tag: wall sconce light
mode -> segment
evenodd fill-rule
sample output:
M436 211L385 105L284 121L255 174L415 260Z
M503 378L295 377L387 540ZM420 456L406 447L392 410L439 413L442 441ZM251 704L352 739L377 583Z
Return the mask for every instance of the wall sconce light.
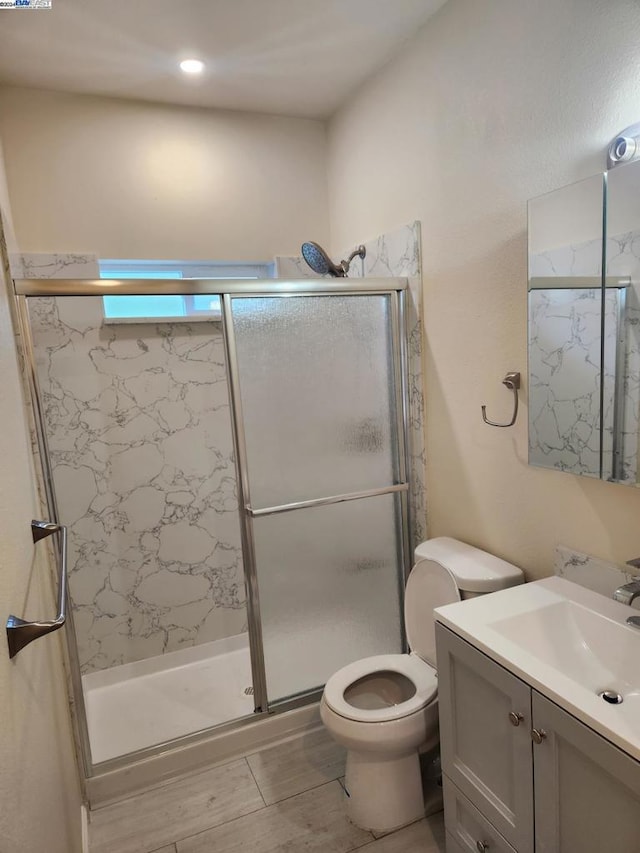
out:
M640 123L636 123L626 128L616 135L609 145L607 152L607 168L611 169L620 164L629 162L640 159Z

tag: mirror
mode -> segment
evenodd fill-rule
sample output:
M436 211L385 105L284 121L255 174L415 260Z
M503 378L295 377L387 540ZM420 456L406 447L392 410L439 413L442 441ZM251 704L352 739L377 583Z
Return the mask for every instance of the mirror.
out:
M602 429L600 390L601 354L601 309L603 177L598 175L529 201L529 277L528 312L529 394L529 463L593 477L600 477Z
M529 201L529 278L528 301L529 402L529 464L634 485L638 482L638 428L640 404L640 304L637 292L640 270L640 163L634 163L592 177Z
M640 161L611 169L607 176L606 205L606 282L619 281L617 312L604 313L604 341L611 341L611 348L615 350L615 362L608 366L605 359L605 381L610 372L614 379L614 408L612 413L614 453L612 480L636 486L640 481L639 440L640 400Z

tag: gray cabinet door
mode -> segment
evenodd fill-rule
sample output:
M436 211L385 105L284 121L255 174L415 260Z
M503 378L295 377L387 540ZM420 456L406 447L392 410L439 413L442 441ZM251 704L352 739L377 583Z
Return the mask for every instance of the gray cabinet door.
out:
M534 746L536 853L601 853L608 850L617 853L640 853L640 763L623 752L547 699L533 690L533 718L535 730L545 733L542 742Z
M439 681L439 700L442 764L444 772L509 843L520 853L533 853L533 780L531 728L531 690L526 684L438 623L436 632Z

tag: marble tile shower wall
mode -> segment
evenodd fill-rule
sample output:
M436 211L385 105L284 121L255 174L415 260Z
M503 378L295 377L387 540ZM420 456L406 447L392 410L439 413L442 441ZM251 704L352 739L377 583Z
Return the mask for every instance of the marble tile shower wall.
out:
M426 501L425 478L426 465L425 454L423 373L423 341L421 305L421 248L420 223L416 221L408 225L364 243L367 255L363 261L357 258L353 261L349 273L350 278L373 277L406 277L409 282L409 296L407 306L409 337L408 370L410 429L411 516L412 532L414 545L426 539ZM276 262L276 273L278 278L317 277L301 257L277 257ZM346 248L340 257L347 257L355 246Z
M82 669L85 673L246 631L244 589L226 383L220 327L210 323L102 326L101 299L30 299L40 384L51 434L48 438L58 499L65 516L65 502L70 509L70 585ZM426 538L420 292L420 234L417 222L367 243L367 262L355 261L350 275L400 276L409 277L410 372L414 541ZM95 254L16 254L10 258L13 278L100 278ZM161 404L189 400L188 427L213 436L208 417L214 417L217 454L208 442L196 464L196 443L177 440L177 421L165 420ZM277 257L276 268L279 278L316 277L301 258ZM136 401L129 391L137 376L140 386L159 378L163 388ZM205 329L212 338L213 359L203 359ZM201 372L196 380L180 373L186 362ZM195 400L206 385L214 397ZM214 452L210 481L203 476ZM188 524L196 527L198 535L186 537ZM89 430L82 418L94 419ZM140 457L134 469L132 452Z
M81 667L84 673L237 634L247 629L234 461L221 326L210 322L103 326L102 301L100 297L48 297L29 300L38 376L48 429L48 443L61 520L70 526L69 580Z
M541 348L535 345L530 370L530 391L534 398L529 413L530 443L542 463L575 473L585 473L592 435L589 426L596 423L598 415L585 395L572 392L562 368L576 348L588 352L592 347L589 320L576 310L571 317L567 310L560 316L551 309L544 323L556 342ZM640 233L630 232L606 238L606 275L630 277L624 314L624 374L617 383L624 397L622 424L619 435L621 445L621 467L616 479L635 484L638 476L638 447L640 429ZM575 245L561 247L530 257L530 277L600 276L602 248L600 239ZM611 296L607 297L605 320L605 399L613 407L615 386L615 342L618 326L615 298L616 289L611 289ZM611 457L613 410L605 405L605 441L608 447L603 466L605 478L611 473ZM530 340L541 341L543 312L529 310ZM564 412L562 425L557 424L550 405L560 400ZM557 441L558 426L571 438L568 444ZM569 323L570 333L557 333L563 324ZM538 377L531 370L536 364L541 369ZM588 311L588 299L580 307ZM599 353L592 363L599 366ZM541 298L537 295L532 298L538 302ZM550 294L550 290L536 292ZM598 395L593 395L594 406Z
M408 388L410 419L410 467L412 516L411 521L414 545L427 538L426 520L427 514L425 481L426 473L423 374L423 335L422 312L421 244L420 223L415 221L408 225L370 241L365 241L366 255L363 261L357 259L350 272L353 277L406 277L410 285L406 303L408 327Z
M7 265L7 280L22 278L79 278L98 279L100 275L97 255L85 253L62 254L58 253L21 253L9 252L5 242L4 247L4 258ZM25 349L17 315L14 319L14 331L16 351L20 368L27 422L29 426L34 478L42 517L47 517L48 512L42 462L37 436L36 420L30 393L29 371L25 362ZM15 310L12 293L9 302L13 314Z
M275 256L275 277L282 279L289 279L322 278L318 274L313 271L307 264L302 256Z

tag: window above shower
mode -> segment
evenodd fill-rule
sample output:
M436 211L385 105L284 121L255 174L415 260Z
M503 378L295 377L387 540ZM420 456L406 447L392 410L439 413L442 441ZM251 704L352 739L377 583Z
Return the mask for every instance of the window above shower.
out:
M153 322L176 322L213 321L221 319L221 304L219 295L180 295L155 294L145 295L103 296L104 323L111 324ZM222 262L103 259L99 261L100 277L104 279L153 279L157 280L198 278L203 279L238 279L251 280L274 277L274 263L236 263Z

